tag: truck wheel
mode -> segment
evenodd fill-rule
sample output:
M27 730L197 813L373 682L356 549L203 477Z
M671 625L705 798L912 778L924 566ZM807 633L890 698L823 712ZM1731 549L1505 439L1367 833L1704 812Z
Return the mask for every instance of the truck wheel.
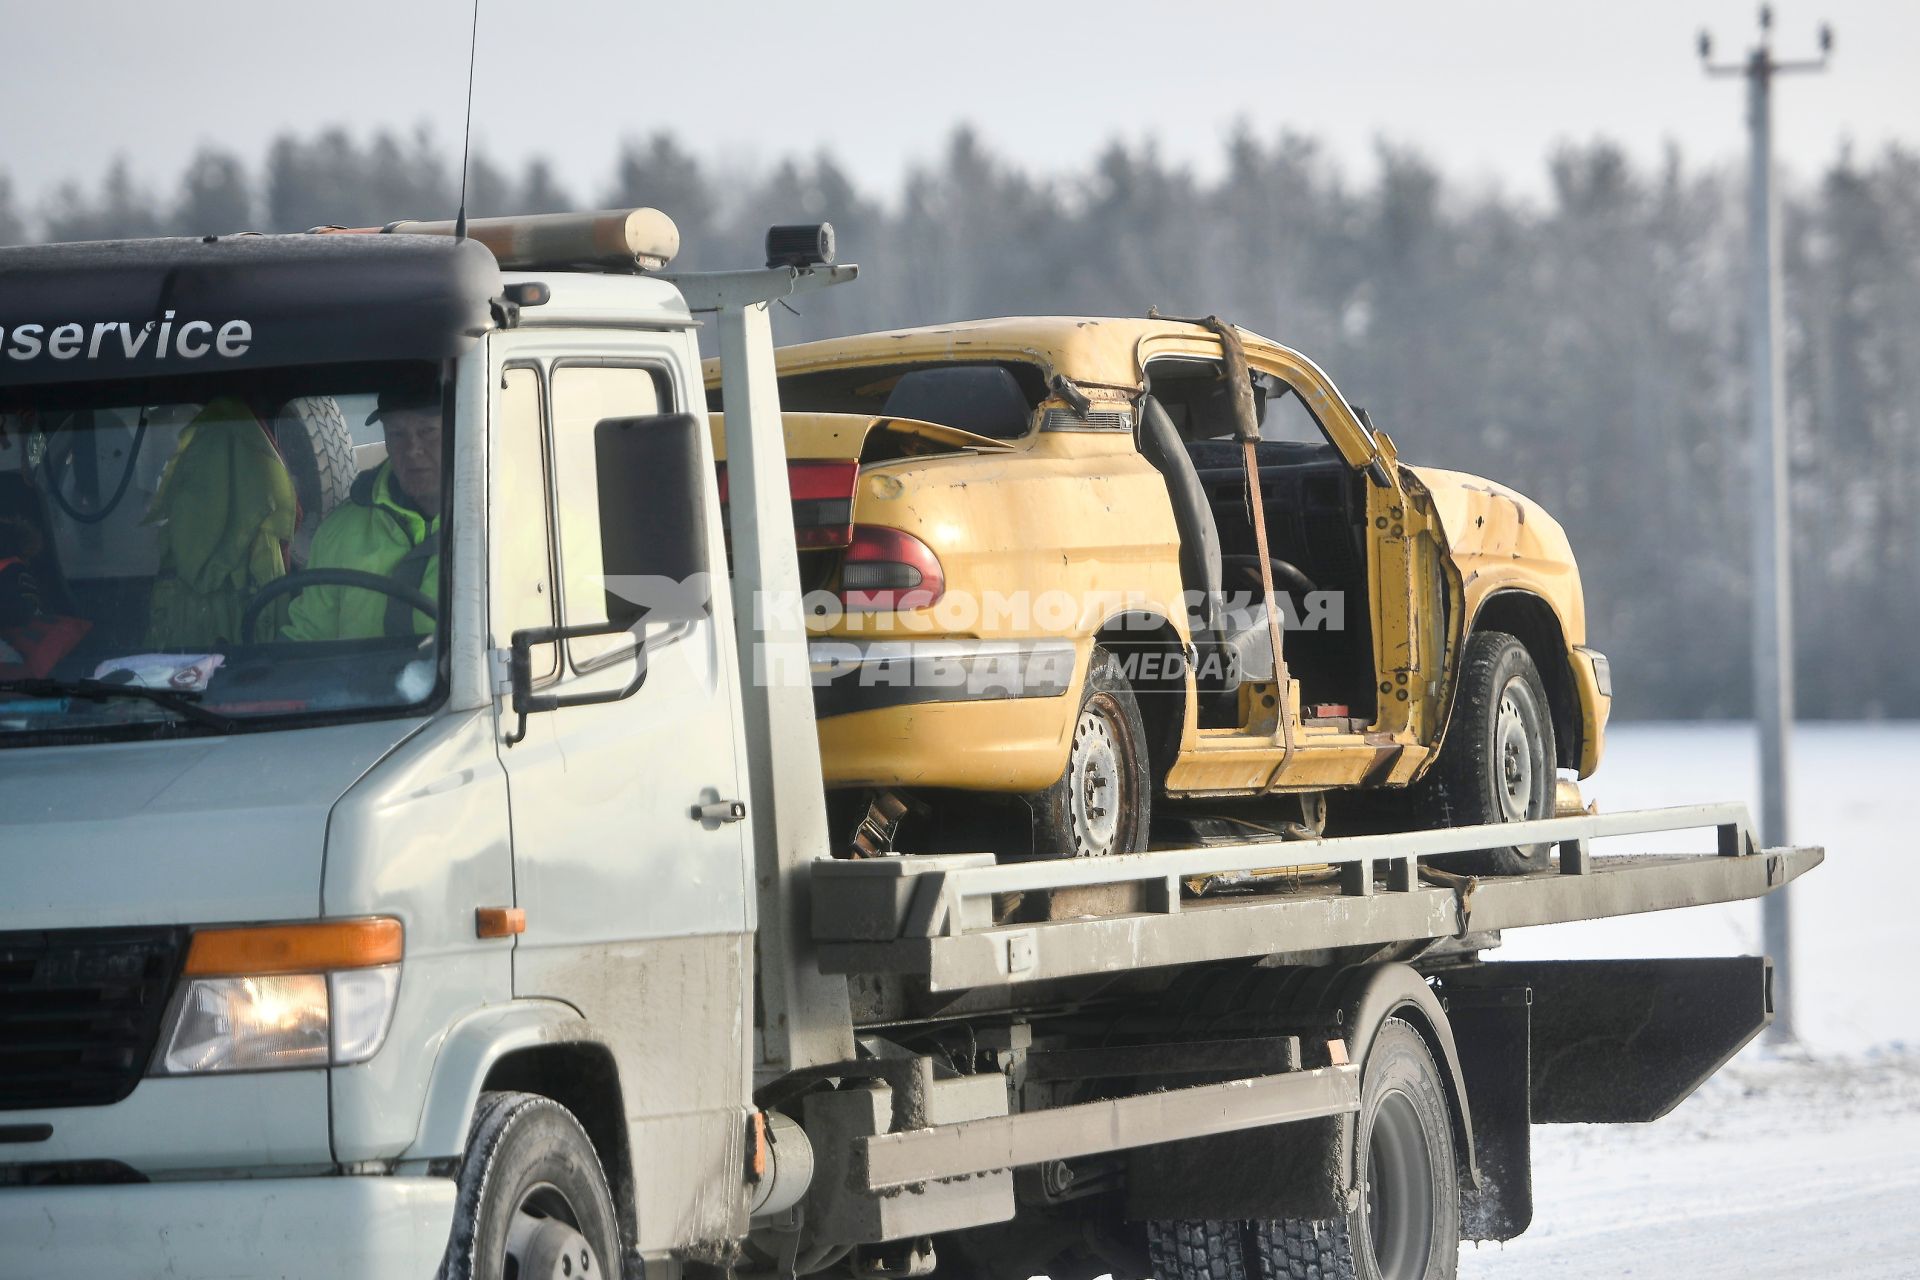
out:
M1150 815L1150 773L1146 731L1138 703L1115 655L1103 646L1094 647L1074 724L1068 761L1060 781L1032 797L1034 853L1043 857L1084 857L1145 851Z
M1435 828L1547 819L1554 814L1557 781L1555 740L1549 702L1539 672L1521 642L1506 633L1482 630L1467 638L1453 710L1437 760L1408 795L1416 821ZM1469 875L1513 875L1548 869L1551 845L1543 842L1434 857L1432 861L1443 869Z
M1243 1240L1244 1224L1238 1221L1202 1220L1150 1220L1148 1224L1149 1257L1155 1280L1245 1280L1248 1274Z
M528 1092L491 1092L482 1094L459 1175L453 1231L441 1277L452 1280L617 1280L621 1264L620 1239L606 1178L592 1144L574 1116L557 1102Z
M1262 1280L1452 1280L1458 1266L1460 1211L1450 1109L1437 1067L1421 1037L1408 1023L1393 1017L1384 1022L1368 1054L1355 1144L1365 1161L1359 1204L1347 1218L1327 1222L1276 1220L1252 1224L1256 1275Z
M281 407L274 417L275 442L294 485L301 515L290 549L291 568L305 567L314 535L322 519L348 498L357 474L350 429L337 402L331 397L297 397Z

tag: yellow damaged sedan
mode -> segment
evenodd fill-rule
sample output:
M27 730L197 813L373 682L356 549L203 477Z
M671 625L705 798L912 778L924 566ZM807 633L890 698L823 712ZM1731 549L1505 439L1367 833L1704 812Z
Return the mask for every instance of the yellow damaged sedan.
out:
M1343 826L1456 826L1552 816L1565 770L1584 778L1598 765L1611 695L1607 660L1587 646L1581 581L1564 532L1536 503L1487 479L1401 464L1395 445L1304 355L1213 319L1000 318L813 342L777 352L823 756L839 843L855 857L893 848L1027 848L1040 857L1138 852L1158 843L1322 832L1331 795ZM1518 845L1438 860L1468 873L1518 873L1547 865L1547 845Z

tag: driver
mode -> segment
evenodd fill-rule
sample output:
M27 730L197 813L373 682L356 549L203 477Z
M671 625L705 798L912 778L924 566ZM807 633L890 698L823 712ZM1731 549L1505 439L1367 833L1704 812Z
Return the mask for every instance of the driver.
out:
M384 390L366 423L380 422L384 430L388 459L376 469L358 476L348 499L326 517L315 533L307 570L345 569L377 574L437 599L442 471L442 436L440 407L429 397ZM284 638L299 641L370 638L431 633L434 622L400 598L363 588L317 584L298 593L290 604Z

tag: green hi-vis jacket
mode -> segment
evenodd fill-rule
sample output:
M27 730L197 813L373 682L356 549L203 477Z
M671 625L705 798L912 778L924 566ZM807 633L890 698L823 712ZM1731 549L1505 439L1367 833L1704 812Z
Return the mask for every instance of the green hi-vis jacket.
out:
M215 399L185 428L143 522L157 527L161 557L151 600L147 643L155 648L206 649L265 638L279 622L279 608L268 609L253 636L239 636L240 616L253 595L286 572L283 545L294 536L297 506L293 481L253 412L237 399Z
M390 462L357 478L348 501L329 514L315 533L307 569L352 569L385 576L436 599L440 574L439 517L429 520L397 500ZM298 641L368 638L430 633L434 622L395 597L358 587L316 586L301 591L292 601L284 637Z

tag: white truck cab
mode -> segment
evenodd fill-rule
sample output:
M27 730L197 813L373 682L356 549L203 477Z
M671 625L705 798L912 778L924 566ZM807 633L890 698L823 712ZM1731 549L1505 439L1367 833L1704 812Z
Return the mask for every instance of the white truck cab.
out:
M558 1101L615 1171L605 1204L544 1204L518 1215L593 1232L593 1213L613 1214L622 1250L636 1257L745 1233L744 1180L753 1074L754 825L777 816L751 801L740 656L689 291L771 388L766 301L854 274L813 260L681 286L635 270L670 257L678 236L656 212L475 223L474 236L310 234L0 251L0 562L0 591L0 840L0 1275L282 1274L424 1277L443 1263L481 1088ZM407 494L380 431L403 404L439 428L438 494ZM759 450L785 485L776 406L736 416L737 457ZM784 749L818 792L811 719ZM753 530L750 467L734 465L736 520Z

